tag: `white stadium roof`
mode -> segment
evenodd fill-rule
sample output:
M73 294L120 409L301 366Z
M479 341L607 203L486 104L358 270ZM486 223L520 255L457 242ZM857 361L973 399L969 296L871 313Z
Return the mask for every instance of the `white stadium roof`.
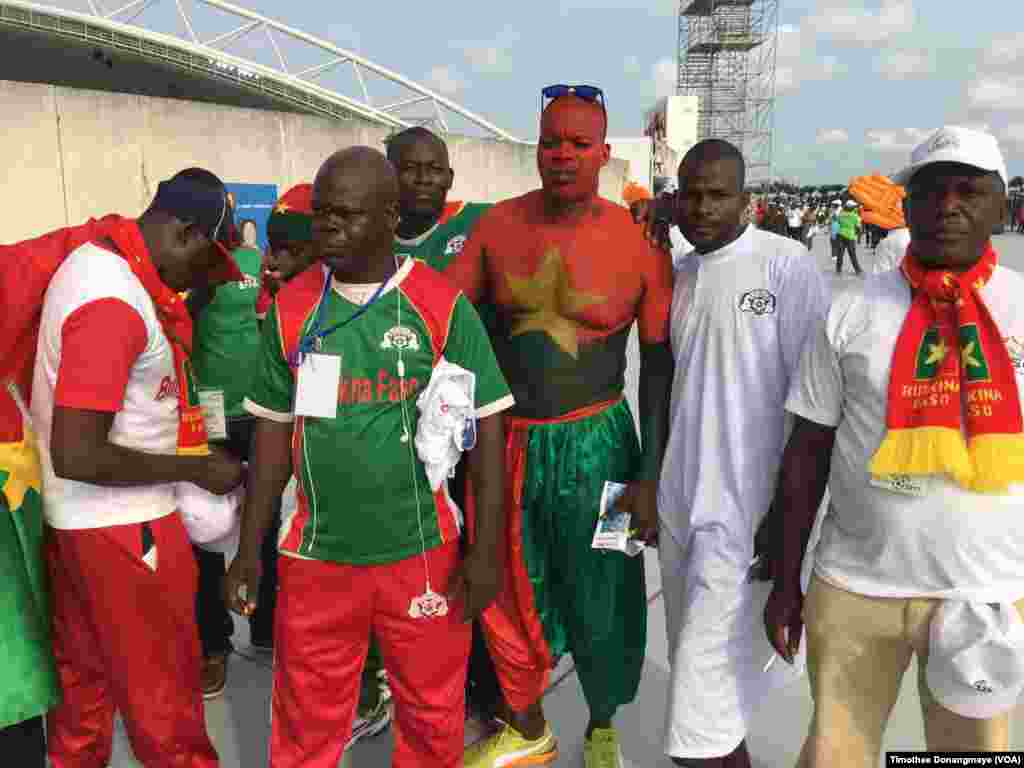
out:
M340 119L360 118L396 129L425 123L447 134L453 122L494 139L516 142L520 141L482 117L413 80L328 41L223 0L82 0L80 11L23 0L0 0L0 32L31 34L115 52L214 81L265 98L268 103L285 103L295 109ZM346 70L352 86L344 93L339 75ZM76 67L69 56L67 67Z

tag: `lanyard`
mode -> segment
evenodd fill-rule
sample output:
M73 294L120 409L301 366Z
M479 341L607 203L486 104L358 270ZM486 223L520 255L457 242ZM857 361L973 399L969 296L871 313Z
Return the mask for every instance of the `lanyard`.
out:
M324 309L327 297L333 282L333 270L328 272L324 287L317 308L313 323L309 329L303 336L293 357L289 362L292 367L297 367L301 364L303 357L317 349L322 339L353 322L366 313L371 306L378 301L391 276L381 283L367 302L358 308L356 312L350 317L333 325L326 329L322 329Z

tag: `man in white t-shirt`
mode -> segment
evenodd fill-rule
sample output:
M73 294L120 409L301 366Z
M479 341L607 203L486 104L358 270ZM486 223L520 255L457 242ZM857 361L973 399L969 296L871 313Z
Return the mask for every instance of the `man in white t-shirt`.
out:
M983 612L991 602L1024 608L1024 472L1011 458L1024 452L1020 400L1024 375L1024 277L999 265L989 237L1003 214L1006 192L1005 163L992 135L949 126L938 131L913 152L911 164L897 180L909 190L904 206L912 240L904 269L877 274L839 293L808 347L786 405L797 421L784 458L774 508L783 513L783 532L776 555L774 588L765 611L765 627L779 653L790 658L807 625L807 664L816 708L800 764L806 768L877 766L885 726L911 658L916 653L926 740L929 750L1007 750L1008 715L983 719L954 714L951 701L928 685L925 672L944 601L967 601ZM799 586L799 565L827 481L832 499L815 553L814 574L804 603ZM976 696L993 687L977 680Z
M874 272L879 273L897 269L901 263L911 240L909 228L904 227L890 231L886 237L881 241L875 250L874 259Z
M796 202L792 202L787 211L787 223L789 236L793 239L802 242L803 220L803 208Z
M722 140L707 140L690 149L680 165L675 220L695 250L676 270L671 317L671 341L675 364L668 445L659 482L659 549L666 613L671 677L665 750L677 765L711 768L750 768L750 759L744 740L754 713L772 689L796 677L781 664L766 672L764 665L773 654L758 621L769 586L749 579L757 529L768 512L785 437L785 397L809 329L827 307L827 284L823 274L800 244L745 223L744 161L739 149Z
M50 281L42 308L30 410L39 442L53 617L53 646L64 697L48 718L49 757L54 768L101 768L110 762L115 710L121 713L136 759L150 768L211 768L219 763L205 729L200 684L201 654L195 616L197 568L176 502L175 483L189 482L223 495L242 483L241 463L217 448L207 450L205 429L188 357L192 325L179 292L207 283L242 280L224 244L230 213L223 183L207 170L189 169L160 184L153 204L136 220L112 216L100 220L95 238L70 252Z

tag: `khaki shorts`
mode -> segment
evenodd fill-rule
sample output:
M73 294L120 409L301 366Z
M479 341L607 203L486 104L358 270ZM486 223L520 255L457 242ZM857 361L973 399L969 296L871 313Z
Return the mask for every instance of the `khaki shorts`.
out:
M874 768L878 765L884 729L897 698L903 676L914 653L918 655L918 684L927 748L936 751L1000 751L1009 749L1009 713L987 720L964 718L944 708L935 701L925 680L931 617L941 601L932 599L901 599L868 597L835 587L814 574L804 604L808 672L815 708L810 730L798 765L802 768ZM1024 599L1015 604L1019 611L1024 610Z

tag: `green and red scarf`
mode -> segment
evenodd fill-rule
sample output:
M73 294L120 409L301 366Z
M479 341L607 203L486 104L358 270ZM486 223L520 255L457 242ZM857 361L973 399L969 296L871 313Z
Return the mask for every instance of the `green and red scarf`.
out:
M979 261L966 273L924 267L909 248L901 268L912 290L912 303L895 346L888 394L887 435L868 466L873 476L947 474L963 487L979 492L1004 493L1010 484L1024 483L1024 434L1020 398L1013 366L1001 332L979 293L994 273L999 258L990 243Z

